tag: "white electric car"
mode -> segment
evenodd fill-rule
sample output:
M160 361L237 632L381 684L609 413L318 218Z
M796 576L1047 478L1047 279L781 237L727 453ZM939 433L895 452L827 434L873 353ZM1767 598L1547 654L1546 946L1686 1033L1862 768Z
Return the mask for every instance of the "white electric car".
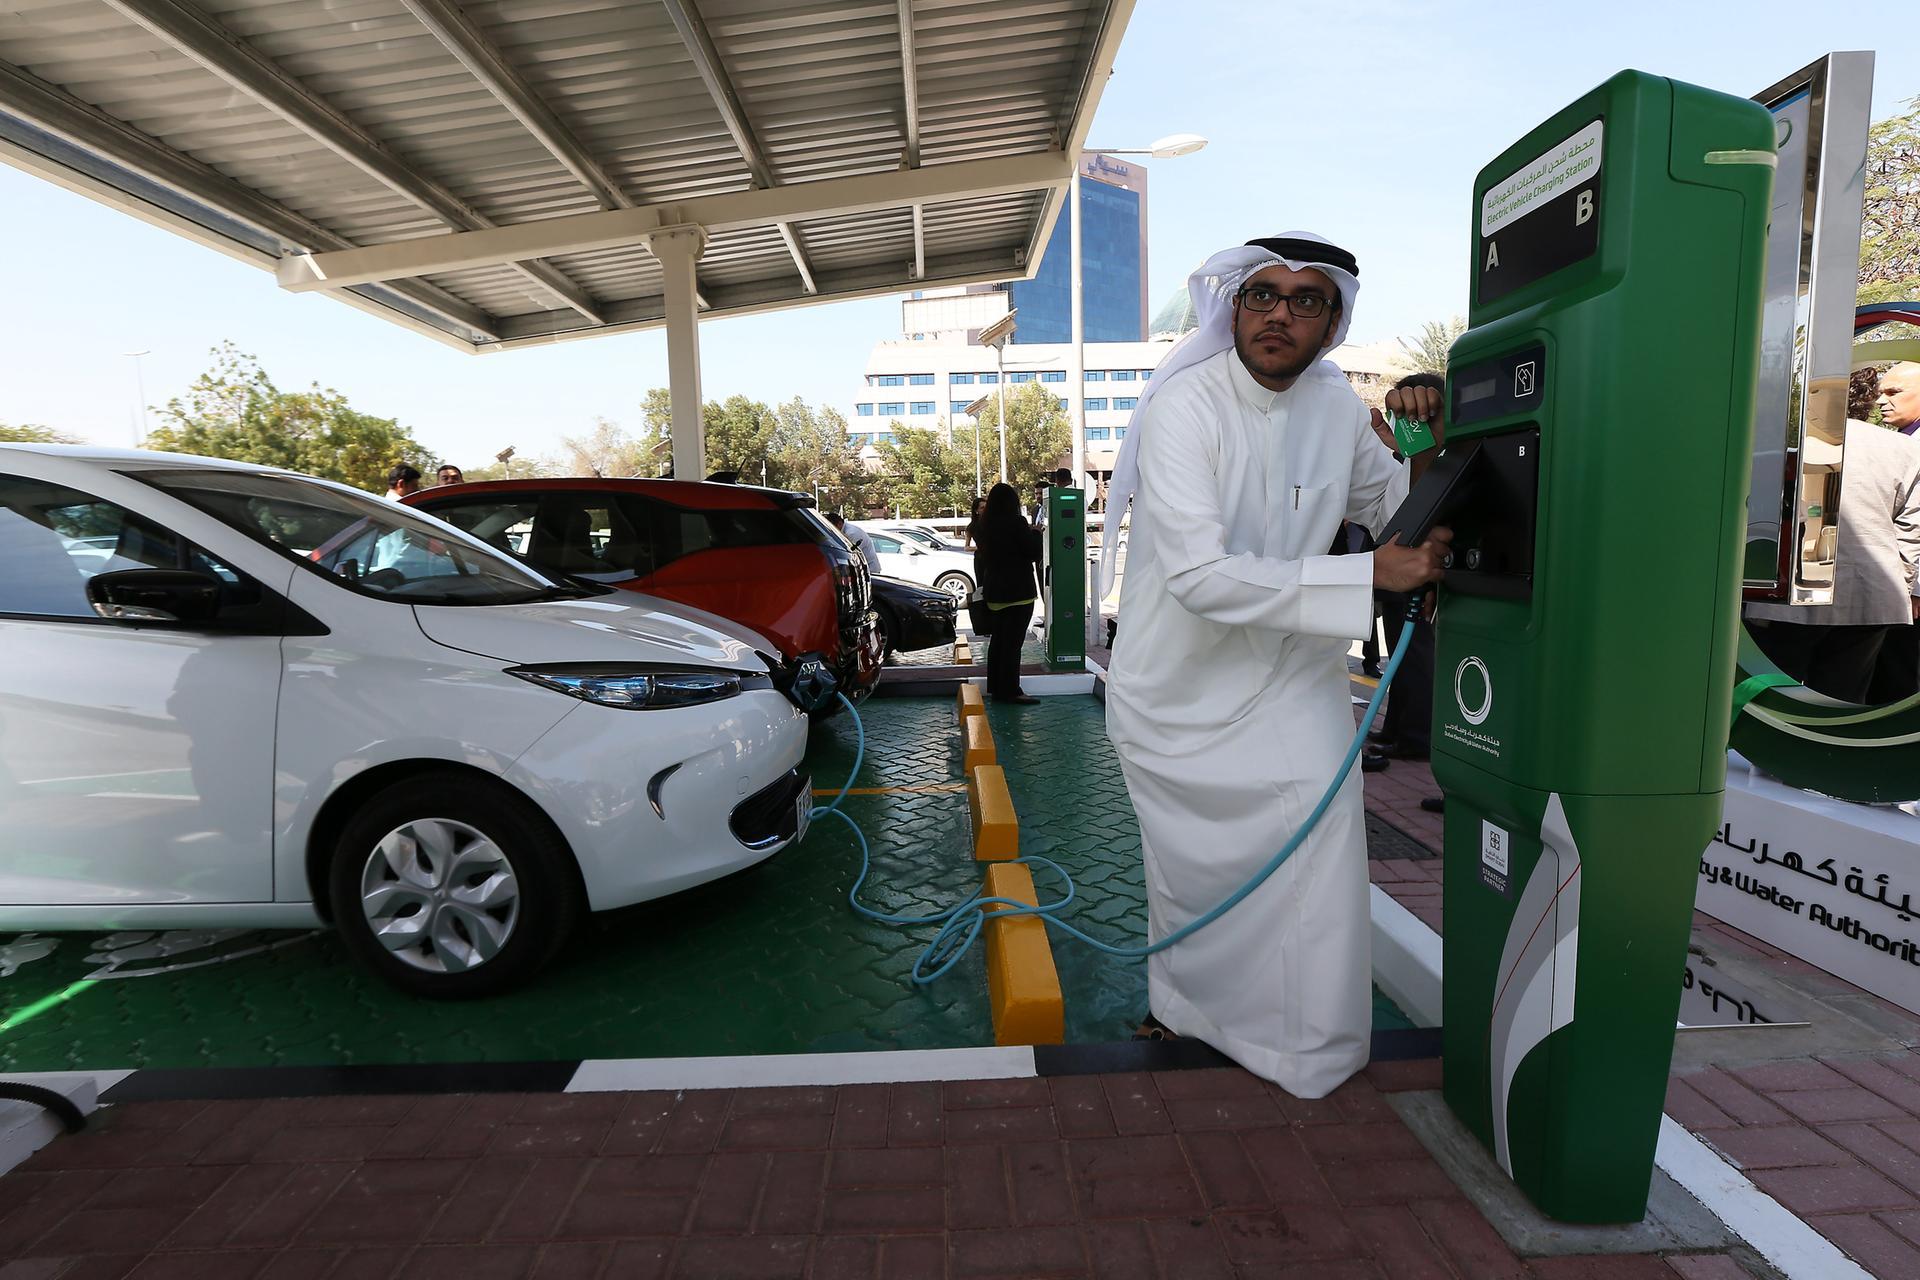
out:
M974 592L977 582L972 553L936 550L922 541L886 527L862 523L861 527L872 541L880 561L880 573L947 591L962 608Z
M646 597L557 582L426 514L342 486L272 469L168 454L0 445L0 931L337 926L355 954L405 991L446 998L493 993L527 976L559 950L583 912L625 906L712 880L770 857L803 833L812 793L801 766L807 726L764 639L720 618Z
M901 523L878 526L876 531L919 543L928 550L971 555L971 551L961 542L943 537L941 531L919 525Z

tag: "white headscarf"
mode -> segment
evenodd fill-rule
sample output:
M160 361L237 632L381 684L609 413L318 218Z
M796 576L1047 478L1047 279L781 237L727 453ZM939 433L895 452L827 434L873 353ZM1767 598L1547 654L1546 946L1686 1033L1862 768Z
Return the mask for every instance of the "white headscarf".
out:
M1179 340L1155 370L1131 415L1108 488L1099 587L1102 598L1111 591L1115 576L1119 529L1138 486L1141 433L1150 401L1173 376L1234 346L1232 301L1240 287L1254 273L1277 264L1293 270L1317 269L1333 281L1341 294L1341 306L1328 350L1341 344L1348 333L1360 285L1356 275L1324 261L1285 258L1257 244L1234 247L1215 254L1190 275L1188 285L1197 325ZM1330 360L1317 360L1301 378L1334 377L1344 382L1344 376ZM1339 252L1332 242L1312 232L1290 231L1277 238L1323 244Z

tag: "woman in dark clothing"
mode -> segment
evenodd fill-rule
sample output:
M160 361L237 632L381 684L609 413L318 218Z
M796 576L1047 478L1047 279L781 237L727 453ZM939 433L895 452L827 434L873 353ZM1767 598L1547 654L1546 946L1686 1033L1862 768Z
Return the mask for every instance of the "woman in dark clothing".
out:
M973 551L976 547L975 537L988 500L983 496L976 496L971 505L969 521L964 530L964 550Z
M987 495L985 510L975 523L975 567L982 597L991 619L987 660L987 694L997 701L1032 703L1038 700L1022 692L1019 685L1020 652L1039 594L1037 566L1041 557L1041 539L1021 512L1018 494L1010 484L995 484Z

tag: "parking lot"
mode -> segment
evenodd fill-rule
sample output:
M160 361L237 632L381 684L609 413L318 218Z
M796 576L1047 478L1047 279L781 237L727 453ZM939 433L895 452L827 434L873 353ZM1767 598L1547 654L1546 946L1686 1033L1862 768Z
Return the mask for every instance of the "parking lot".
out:
M960 1047L993 1042L983 963L977 951L931 987L915 987L905 976L932 928L892 928L857 918L844 899L857 867L857 847L840 823L818 822L801 845L744 874L654 903L589 918L558 963L521 990L484 1002L434 1002L402 996L353 963L331 932L10 936L0 946L0 1018L17 1020L0 1038L0 1071L485 1062ZM1073 918L1111 937L1135 935L1143 917L1137 828L1093 698L1068 696L989 711L1021 819L1024 851L1060 860L1080 887ZM978 888L950 701L932 697L872 699L861 709L869 741L865 764L844 807L867 831L875 859L866 900L891 912L931 911ZM1068 1041L1094 1043L1124 1039L1145 1006L1145 966L1061 942L1054 948L1065 997ZM837 790L853 761L853 726L842 716L814 729L806 761L817 790ZM1388 1005L1376 1022L1403 1026Z

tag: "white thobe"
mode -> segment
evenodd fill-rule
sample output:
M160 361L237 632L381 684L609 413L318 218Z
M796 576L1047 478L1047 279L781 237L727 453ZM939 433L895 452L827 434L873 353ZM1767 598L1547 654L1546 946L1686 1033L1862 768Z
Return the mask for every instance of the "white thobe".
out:
M1177 375L1147 406L1106 718L1141 827L1151 938L1159 939L1212 907L1246 881L1299 827L1327 788L1355 730L1344 657L1372 626L1372 555L1326 556L1343 517L1378 532L1406 493L1405 469L1369 430L1367 409L1329 362L1316 366L1283 393L1261 387L1230 349ZM1262 887L1213 924L1149 960L1150 1008L1172 1031L1203 1040L1299 1097L1323 1097L1366 1063L1371 1027L1370 929L1361 784L1349 775L1317 829Z

